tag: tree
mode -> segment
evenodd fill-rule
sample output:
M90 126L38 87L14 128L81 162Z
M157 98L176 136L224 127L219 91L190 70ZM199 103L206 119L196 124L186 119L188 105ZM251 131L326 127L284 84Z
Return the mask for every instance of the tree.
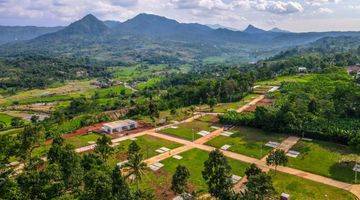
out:
M311 99L308 105L308 112L312 113L314 114L318 112L318 110L317 101L315 99Z
M217 100L214 96L213 98L209 98L207 102L211 110L212 112L214 107L217 103Z
M231 196L232 190L231 172L231 168L223 154L217 149L210 152L208 160L204 162L204 170L202 171L202 175L206 182L208 186L208 189L211 195L217 198L222 199L227 199Z
M174 174L172 178L172 184L171 188L174 192L178 194L182 194L182 193L186 192L187 188L187 183L189 176L190 178L190 173L188 169L184 166L180 165L178 165Z
M44 128L41 126L29 125L23 128L25 129L19 134L17 139L18 139L20 144L18 149L19 157L23 159L23 160L27 160L30 161L29 165L30 163L31 165L31 159L32 151L34 150L37 145L41 145L41 144L44 140Z
M143 162L143 156L140 152L140 148L134 140L129 146L128 151L128 162L124 164L124 168L128 168L129 170L127 176L126 174L126 178L131 178L131 180L136 182L137 184L137 188L139 185L139 183L145 170L147 169L147 165Z
M253 199L260 200L264 199L269 196L275 191L272 182L271 177L265 173L261 172L261 173L254 175L252 175L248 177L248 181L246 184L246 190L244 196L245 199Z
M80 199L89 200L97 200L99 199L104 200L108 200L113 199L112 196L112 184L113 186L112 180L109 174L105 171L97 169L93 169L86 173L86 174L84 178L84 190L83 194Z
M106 161L109 156L113 153L113 147L110 146L112 143L110 138L105 135L104 135L100 138L98 138L96 144L95 149L95 153L99 154L101 158L105 161Z
M22 119L18 117L15 117L11 119L11 126L15 127L19 127L24 125L24 123Z
M30 119L33 124L37 123L39 120L39 116L37 115L32 115Z
M121 176L121 174L120 170L118 166L116 166L113 171L112 174L112 194L114 199L119 200L126 200L130 199L131 195L131 192L129 187L124 178L124 177Z
M284 151L280 149L278 149L276 150L271 152L266 159L266 161L267 165L271 165L275 166L275 172L277 168L277 166L282 165L286 165L288 161L288 159Z
M246 170L245 173L247 177L248 177L260 174L261 173L262 173L261 169L257 167L253 162Z

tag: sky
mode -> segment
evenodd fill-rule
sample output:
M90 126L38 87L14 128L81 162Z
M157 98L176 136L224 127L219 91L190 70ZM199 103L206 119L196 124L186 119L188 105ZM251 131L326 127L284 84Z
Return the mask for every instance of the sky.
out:
M133 17L140 13L149 13L164 16L185 23L217 24L241 30L250 24L263 29L269 29L276 27L296 32L321 31L360 31L360 0L0 0L0 25L8 25L12 26L16 25L55 26L63 26L75 21L90 13L102 20L109 20L124 21Z

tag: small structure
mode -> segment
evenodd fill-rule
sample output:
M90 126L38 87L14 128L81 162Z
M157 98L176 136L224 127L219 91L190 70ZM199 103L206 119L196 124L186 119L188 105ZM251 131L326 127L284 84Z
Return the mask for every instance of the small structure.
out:
M197 134L202 136L206 136L206 135L210 134L210 132L202 130L203 131L198 132Z
M281 143L270 141L269 142L264 145L266 146L274 148L277 148L280 144Z
M165 147L162 147L156 150L155 151L159 153L164 153L170 151L170 149Z
M173 158L179 160L181 160L183 157L179 155L174 155Z
M115 132L120 132L128 130L131 130L137 128L138 125L136 121L131 120L127 119L128 120L124 120L116 121L112 122L103 124L102 130L109 134L113 134Z
M232 146L230 145L225 144L225 145L222 146L221 149L222 150L226 151L227 150Z
M305 67L298 67L298 72L301 73L307 73L307 68Z
M225 131L219 134L222 136L229 137L234 134L233 132Z
M290 157L295 158L299 156L300 154L300 152L291 150L287 152L289 153L285 154Z
M149 168L154 171L156 171L163 167L164 165L163 164L158 162L159 163L156 163L149 165Z
M234 184L238 183L241 179L243 177L238 176L234 174L231 176L232 183Z
M284 200L290 200L290 195L285 193L282 193L281 196L281 198L279 199Z

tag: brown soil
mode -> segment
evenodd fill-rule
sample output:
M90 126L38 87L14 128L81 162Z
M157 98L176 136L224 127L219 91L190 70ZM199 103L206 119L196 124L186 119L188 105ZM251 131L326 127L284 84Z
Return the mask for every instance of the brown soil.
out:
M256 107L261 106L269 106L273 104L273 100L271 99L265 98L261 100L254 105L251 106L244 110L244 112L252 112L256 110Z

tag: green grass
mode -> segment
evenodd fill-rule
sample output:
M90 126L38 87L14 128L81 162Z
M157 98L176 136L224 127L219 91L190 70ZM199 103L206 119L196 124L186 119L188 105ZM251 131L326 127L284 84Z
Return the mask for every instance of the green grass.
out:
M272 86L277 85L281 85L282 82L307 82L314 78L317 75L315 74L307 74L303 75L298 75L280 76L270 80L262 81L255 83L255 85L268 85Z
M14 135L14 136L20 133L23 129L22 128L18 128L16 129L12 129L1 131L0 130L0 135Z
M250 128L246 127L238 127L229 131L235 133L231 137L219 136L207 142L206 144L214 147L219 148L226 144L231 145L231 147L227 150L234 152L256 158L261 158L271 151L272 148L264 146L269 141L281 142L285 137L284 135L266 132L259 129Z
M147 135L137 137L136 143L141 147L141 152L143 155L145 160L146 159L151 157L160 154L154 151L162 147L166 147L170 149L174 149L183 145L174 142ZM110 166L112 166L116 165L116 163L126 160L128 147L129 145L132 141L130 140L121 141L119 145L115 147L115 153L109 158L108 162Z
M221 103L215 106L214 108L214 112L219 113L224 113L228 111L229 110L236 110L248 103L253 99L257 97L259 95L255 94L250 94L246 96L241 100L237 102L225 103Z
M10 126L11 122L11 121L13 117L4 113L0 113L0 122L6 123L5 124L6 126Z
M102 136L101 134L95 133L87 133L89 134L79 135L65 139L65 143L74 146L76 148L77 148L90 145L89 142L93 141L96 142L98 138L101 138Z
M165 123L167 124L171 122L172 121L181 121L190 117L192 113L189 107L185 107L177 109L175 114L171 114L170 110L160 111L158 120L157 118L155 123L159 124L161 120L162 121L166 121ZM153 124L153 121L147 116L140 116L139 120L140 120L147 123Z
M279 172L274 173L274 171L269 172L272 177L274 187L279 196L282 192L290 194L290 199L293 200L350 200L358 199L349 192L341 189L330 186L320 183L305 179L295 176Z
M212 123L204 121L199 120L195 120L191 122L188 122L177 125L176 124L177 128L169 128L159 131L162 133L174 136L185 139L191 141L193 138L193 136L195 140L203 136L197 134L198 132L203 130L208 131L210 132L216 130L212 128L211 129Z
M332 178L341 181L350 183L354 183L354 173L352 170L355 164L356 158L359 160L359 154L355 155L355 153L351 151L349 147L333 143L320 141L314 141L310 142L306 141L299 141L292 149L300 152L301 154L296 158L289 158L289 162L288 166L324 176Z
M202 176L202 171L204 166L204 162L208 159L208 152L202 150L196 149L192 149L180 154L184 159L178 160L173 158L169 158L160 162L165 166L156 172L149 171L141 184L142 188L151 188L158 192L155 194L159 194L158 198L163 197L160 199L170 199L168 198L164 198L162 191L170 191L171 183L171 178L175 171L178 165L182 165L187 167L190 173L189 184L189 189L198 191L203 192L207 192L207 186ZM232 173L243 177L246 169L249 165L249 164L239 161L227 158L228 162L232 168Z

